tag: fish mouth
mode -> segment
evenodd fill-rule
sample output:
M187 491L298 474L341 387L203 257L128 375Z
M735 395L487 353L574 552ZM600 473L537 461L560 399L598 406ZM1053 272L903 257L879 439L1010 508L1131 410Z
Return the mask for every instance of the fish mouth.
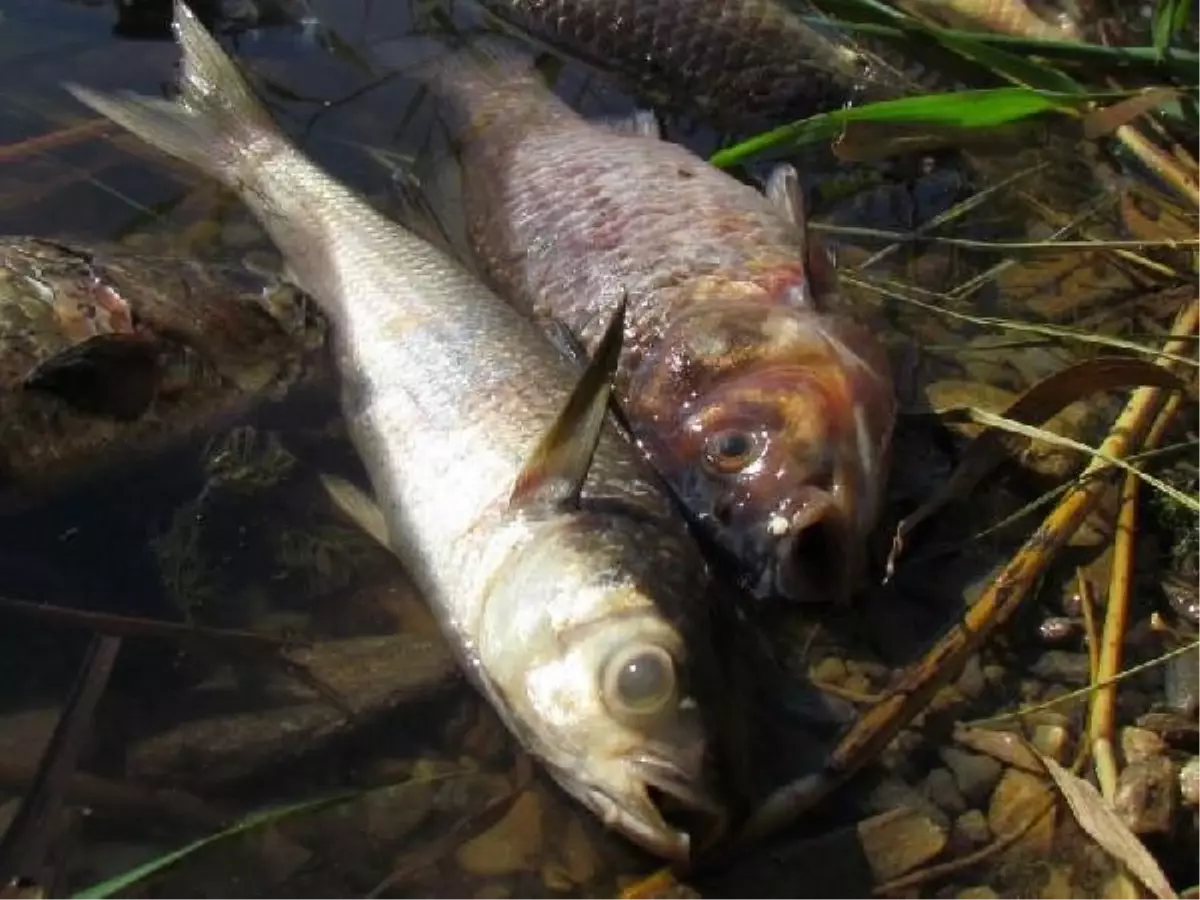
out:
M618 798L609 797L611 807L606 822L652 853L676 862L688 862L696 852L712 845L726 832L729 818L724 807L680 767L666 759L650 754L640 754L624 760L630 771L633 790L628 795Z
M767 523L769 546L756 590L759 595L775 595L799 602L845 602L850 592L853 565L852 538L843 507L830 492L813 488L806 495L800 509L789 517L776 513Z

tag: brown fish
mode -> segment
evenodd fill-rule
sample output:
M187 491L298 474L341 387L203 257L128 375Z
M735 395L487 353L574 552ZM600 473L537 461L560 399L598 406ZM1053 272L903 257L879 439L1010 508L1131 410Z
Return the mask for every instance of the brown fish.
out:
M0 237L0 508L12 509L121 461L159 453L182 439L247 412L257 402L281 396L288 387L323 366L324 321L308 310L304 295L274 279L242 268L147 256L120 249L99 249L29 237Z
M481 0L481 5L499 19L552 48L617 77L647 99L671 101L686 110L698 112L729 128L756 129L801 118L842 105L862 93L878 99L891 93L867 60L832 26L818 25L794 12L784 0Z
M808 248L793 172L781 168L773 179L770 199L645 128L619 128L587 122L554 96L525 64L494 48L505 59L484 61L479 54L437 61L424 70L429 83L458 109L467 233L479 267L495 288L553 335L563 329L589 354L594 352L617 293L628 294L628 320L615 391L633 436L708 538L735 561L743 582L759 596L777 594L796 599L841 599L860 568L863 539L877 518L895 412L887 361L870 333L818 304L812 285L829 281L829 263L817 247Z

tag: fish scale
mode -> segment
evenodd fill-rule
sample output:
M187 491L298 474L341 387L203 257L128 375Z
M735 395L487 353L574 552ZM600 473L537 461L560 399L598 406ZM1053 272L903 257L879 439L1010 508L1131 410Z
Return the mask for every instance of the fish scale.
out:
M445 102L453 140L460 152L467 238L486 280L515 307L555 337L564 329L587 354L594 354L616 296L627 297L625 341L615 380L616 396L634 437L704 534L733 563L738 576L756 595L815 600L844 599L861 572L862 544L877 515L895 411L886 358L868 331L819 307L810 284L810 264L816 260L797 211L705 163L687 149L637 129L585 121L549 90L529 62L495 41L425 65L421 76Z

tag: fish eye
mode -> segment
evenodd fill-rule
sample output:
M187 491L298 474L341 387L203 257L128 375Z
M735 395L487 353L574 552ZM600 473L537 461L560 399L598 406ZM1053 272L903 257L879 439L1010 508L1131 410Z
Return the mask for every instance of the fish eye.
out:
M704 462L709 469L719 474L732 474L743 470L757 460L762 454L764 441L755 433L736 429L728 429L715 433L707 438L704 445Z
M610 658L604 671L603 690L604 700L611 710L619 715L647 716L656 713L675 699L677 686L674 662L670 654L659 645L643 644L618 651Z

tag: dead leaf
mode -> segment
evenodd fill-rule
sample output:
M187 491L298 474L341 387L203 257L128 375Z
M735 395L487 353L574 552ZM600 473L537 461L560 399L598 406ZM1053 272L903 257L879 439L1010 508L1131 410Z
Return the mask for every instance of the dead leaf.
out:
M1138 358L1114 356L1094 358L1077 363L1052 374L1033 385L1011 403L999 417L1027 425L1044 423L1071 404L1095 392L1149 386L1183 389L1184 383L1166 368ZM993 425L977 435L965 452L952 475L924 504L898 524L886 567L885 581L892 577L896 561L903 549L905 540L915 527L952 501L965 498L978 483L1008 456L1016 454L1028 439Z
M1062 794L1080 827L1099 845L1115 859L1121 863L1157 898L1178 898L1167 878L1152 855L1119 817L1110 805L1090 783L1066 770L1052 759L1039 753L1040 759Z
M1082 120L1083 133L1086 138L1093 140L1114 133L1118 128L1131 122L1140 116L1179 96L1177 91L1171 89L1158 87L1148 89L1132 97L1096 110L1086 115Z

